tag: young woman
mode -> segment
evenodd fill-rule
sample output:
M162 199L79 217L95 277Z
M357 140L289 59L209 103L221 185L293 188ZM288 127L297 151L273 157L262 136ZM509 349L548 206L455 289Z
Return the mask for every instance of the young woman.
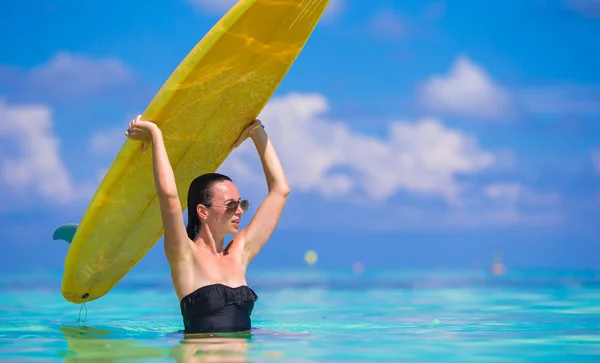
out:
M239 230L241 218L248 208L248 201L241 199L238 189L229 177L215 173L201 175L192 181L187 198L188 224L185 228L173 171L168 158L160 129L153 122L141 120L139 116L130 123L125 135L131 139L145 142L147 146L152 145L154 175L164 228L164 248L171 270L173 285L179 300L186 334L247 331L251 329L251 312L258 297L247 284L245 274L248 265L268 240L279 220L290 190L281 164L260 120L254 120L242 133L234 144L234 149L250 136L259 154L266 178L269 192L246 228ZM236 234L232 241L225 246L226 234Z

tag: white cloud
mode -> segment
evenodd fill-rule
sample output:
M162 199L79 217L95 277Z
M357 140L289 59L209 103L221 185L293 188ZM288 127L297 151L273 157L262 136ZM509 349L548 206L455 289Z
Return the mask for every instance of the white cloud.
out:
M474 137L446 127L437 119L423 119L415 123L399 121L390 124L388 136L384 139L351 131L344 123L326 119L324 115L328 108L327 100L321 95L290 94L284 97L271 100L260 115L277 148L291 186L296 191L313 191L327 197L355 195L362 192L371 198L381 201L402 190L417 194L440 197L450 202L456 201L461 192L461 186L457 179L458 174L475 174L493 165L495 160L494 154L480 149ZM246 166L248 156L257 154L250 142L244 144L226 160L223 169L231 170L235 177L260 181L264 178Z
M426 118L413 122L399 121L391 122L386 137L376 137L353 131L346 123L327 118L328 102L321 94L292 94L271 100L260 115L280 157L295 199L281 225L347 228L382 230L410 230L458 228L478 228L490 226L555 226L563 221L560 195L552 191L537 191L519 183L507 182L495 182L482 186L461 179L461 175L476 175L494 168L495 173L504 156L482 149L473 136L445 126L437 119ZM247 141L230 155L219 170L251 190L250 200L258 200L257 190L264 186L264 178L253 142ZM310 194L320 196L325 200L307 212L296 204L304 205L301 200ZM348 205L361 208L349 217Z
M224 14L238 2L238 0L187 0L194 8L200 11L204 11L212 13L220 14ZM329 18L333 17L337 15L343 11L345 7L345 0L330 0L326 10L323 15L323 18Z
M53 132L51 109L41 105L11 106L0 102L0 139L4 139L2 144L14 146L13 150L6 150L0 155L1 175L1 181L11 190L29 195L36 194L48 200L56 202L69 202L75 197L75 189L72 180L60 156L59 151L60 144Z
M100 171L87 180L77 184L66 166L60 154L60 141L54 133L52 111L49 107L41 104L10 105L0 100L0 186L0 201L0 210L14 210L36 208L40 208L40 202L50 203L55 211L59 206L72 207L74 203L85 202L89 201L100 182L105 171Z
M503 115L509 110L511 102L509 94L505 89L494 82L484 69L474 63L465 56L460 56L455 60L449 73L445 75L436 75L431 77L422 84L419 89L420 102L430 110L452 113L459 115L471 116L483 118L495 118Z
M511 204L524 203L530 205L554 205L560 202L560 197L557 193L551 192L541 192L530 189L519 183L494 183L488 185L484 188L483 193L486 197L492 200L504 202Z
M599 175L600 175L600 149L594 149L596 150L592 150L591 155L592 162L596 173Z
M125 83L133 81L133 74L119 59L111 58L93 59L84 55L71 54L66 52L59 52L46 63L32 69L28 74L25 80L28 86L37 92L43 91L56 93L67 97L93 94L99 91Z

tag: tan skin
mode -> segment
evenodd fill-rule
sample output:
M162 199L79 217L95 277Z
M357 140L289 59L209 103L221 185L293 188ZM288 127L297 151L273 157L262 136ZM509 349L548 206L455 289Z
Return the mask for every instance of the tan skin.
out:
M154 123L142 120L139 116L130 123L125 135L132 139L144 142L143 151L152 144L155 183L159 199L164 232L164 247L166 256L170 266L174 288L179 300L203 286L214 284L221 284L233 287L247 285L245 276L248 265L262 248L270 237L278 222L290 191L283 169L271 142L266 133L259 120L255 120L245 128L232 147L239 147L248 137L253 141L261 160L269 191L246 228L239 230L239 222L244 213L239 205L235 211L228 211L225 206L228 202L241 200L237 186L230 182L219 182L213 185L214 196L210 207L199 205L196 210L201 224L200 231L194 241L189 239L184 223L183 215L172 168L169 161L160 129ZM225 247L225 237L229 234L235 234L234 239Z

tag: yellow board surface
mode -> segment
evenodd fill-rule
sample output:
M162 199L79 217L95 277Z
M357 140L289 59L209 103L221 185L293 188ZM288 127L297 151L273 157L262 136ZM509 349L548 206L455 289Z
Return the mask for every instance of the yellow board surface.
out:
M182 209L186 208L187 190L191 181L200 174L216 171L231 151L231 147L242 131L261 111L278 86L307 41L330 0L240 0L206 35L192 50L175 70L143 113L143 119L154 121L162 131L170 161L175 173ZM151 148L143 155L141 142L126 139L92 199L77 229L66 256L62 285L62 293L66 300L75 303L89 302L105 295L135 266L163 235L163 229L153 175Z

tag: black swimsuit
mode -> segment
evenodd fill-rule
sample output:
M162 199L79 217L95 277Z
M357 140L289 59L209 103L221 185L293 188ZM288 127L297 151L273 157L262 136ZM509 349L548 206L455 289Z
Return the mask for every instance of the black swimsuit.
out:
M222 284L212 284L200 288L181 299L180 306L186 334L200 333L249 331L251 328L251 321L250 317L254 304L258 297L252 289L245 285L233 288Z

